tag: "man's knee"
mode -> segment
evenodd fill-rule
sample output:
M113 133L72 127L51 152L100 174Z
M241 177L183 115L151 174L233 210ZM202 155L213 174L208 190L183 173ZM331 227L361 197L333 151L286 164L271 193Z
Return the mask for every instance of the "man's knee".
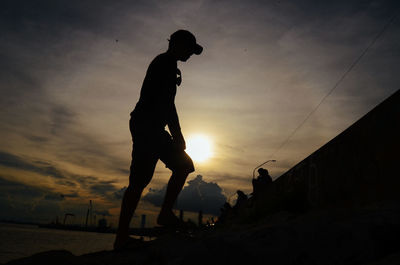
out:
M138 188L143 189L150 183L153 174L142 172L132 172L129 179L129 184L128 189L130 186L133 190L133 188Z
M194 165L192 160L187 153L183 151L182 153L176 154L171 157L171 160L166 161L166 165L174 174L181 175L185 175L186 179L187 175L195 171Z
M189 157L190 160L183 161L180 163L171 168L171 169L173 173L185 178L191 173L195 171L193 163Z
M172 177L180 181L186 181L187 178L190 172L191 171L183 168L180 169L176 169L172 171Z

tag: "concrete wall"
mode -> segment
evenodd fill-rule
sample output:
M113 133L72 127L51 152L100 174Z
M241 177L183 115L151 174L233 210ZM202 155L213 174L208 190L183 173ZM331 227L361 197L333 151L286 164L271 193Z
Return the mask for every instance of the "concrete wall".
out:
M277 179L256 205L261 210L280 210L285 209L298 211L335 207L358 207L375 202L384 201L400 200L400 175L399 171L400 155L400 89L347 129Z

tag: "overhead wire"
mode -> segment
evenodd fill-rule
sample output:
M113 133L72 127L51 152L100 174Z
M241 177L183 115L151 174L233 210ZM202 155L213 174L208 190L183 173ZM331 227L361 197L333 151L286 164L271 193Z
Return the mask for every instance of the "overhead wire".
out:
M281 144L270 156L269 159L275 156L289 141L295 134L306 122L318 109L328 96L330 96L335 89L339 86L346 77L352 70L361 60L368 51L384 33L390 25L396 19L400 12L399 13L399 9L388 21L363 51L347 69L335 84L313 109L305 118L293 131Z

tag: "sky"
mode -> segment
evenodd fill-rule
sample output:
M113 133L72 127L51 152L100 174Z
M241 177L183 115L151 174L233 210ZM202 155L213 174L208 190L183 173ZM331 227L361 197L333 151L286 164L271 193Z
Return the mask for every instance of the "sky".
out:
M188 211L202 210L210 216L216 214L216 205L225 199L231 200L238 188L250 194L253 168L270 158L278 161L266 165L274 180L348 127L399 88L400 46L400 18L395 19L349 74L283 147L279 148L335 84L395 14L399 12L400 4L395 0L311 1L241 1L237 0L171 1L18 1L3 1L0 13L0 190L0 219L48 222L67 213L75 213L75 223L81 223L91 199L97 216L105 216L115 226L123 192L128 184L129 169L132 144L128 125L129 115L136 104L147 68L153 58L167 49L169 36L178 29L188 29L205 49L200 56L193 55L187 62L177 62L183 77L175 100L184 137L202 133L212 141L213 157L201 163L195 163L196 171L189 176L178 205ZM140 214L146 214L151 225L159 209L159 199L171 173L159 161L152 181L146 189L131 225L138 225Z

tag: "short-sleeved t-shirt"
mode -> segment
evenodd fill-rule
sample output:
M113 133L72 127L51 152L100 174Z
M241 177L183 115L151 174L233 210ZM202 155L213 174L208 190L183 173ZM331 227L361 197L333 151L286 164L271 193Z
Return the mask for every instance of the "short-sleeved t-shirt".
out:
M179 171L189 173L194 171L194 167L193 162L184 150L180 149L175 146L171 137L165 130L166 125L173 129L172 132L180 129L178 118L176 111L174 102L176 93L177 75L177 62L169 55L165 53L159 55L153 60L149 66L142 86L139 100L131 114L132 118L130 122L130 130L132 134L133 146L130 180L133 182L138 181L143 181L142 176L152 176L158 159L160 159L173 171Z
M141 89L140 98L136 106L131 115L137 126L152 130L163 130L170 121L170 117L177 114L174 103L176 93L177 71L177 62L171 56L165 53L159 55L153 60L149 66Z

